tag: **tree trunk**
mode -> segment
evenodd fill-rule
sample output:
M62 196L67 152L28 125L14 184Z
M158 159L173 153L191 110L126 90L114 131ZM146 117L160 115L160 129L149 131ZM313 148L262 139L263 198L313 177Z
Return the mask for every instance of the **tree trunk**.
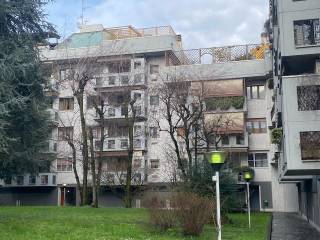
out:
M72 168L73 166L73 171L75 176L77 187L78 192L79 190L80 198L80 205L83 205L83 189L81 187L79 176L77 170L76 164L77 164L76 154L76 150L74 145L73 143L68 141L68 143L72 150L73 161Z
M76 96L77 101L79 106L80 118L81 127L82 135L82 140L83 144L82 148L83 162L83 187L82 204L87 206L88 202L88 161L88 140L86 128L86 123L84 113L83 99L84 95L84 93L83 95L84 89L80 89L78 94Z
M92 207L98 208L98 200L96 182L97 184L97 179L95 163L95 154L94 150L93 133L92 128L89 128L89 132L90 150L91 157L90 162L91 166L92 182L92 195L93 193Z
M127 118L128 126L129 143L128 156L127 166L126 173L127 173L126 177L125 196L125 207L127 208L131 208L132 206L132 191L131 187L132 173L132 168L133 150L133 127L134 121Z

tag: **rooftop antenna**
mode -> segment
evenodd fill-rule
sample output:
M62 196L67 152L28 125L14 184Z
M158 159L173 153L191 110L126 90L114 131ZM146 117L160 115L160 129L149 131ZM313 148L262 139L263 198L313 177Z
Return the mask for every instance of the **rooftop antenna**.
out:
M81 0L81 18L80 16L81 20L81 24L84 25L84 0Z
M87 22L85 19L84 13L87 7L85 7L85 5L84 0L81 0L81 14L78 20L77 24L79 28L83 25L85 25Z

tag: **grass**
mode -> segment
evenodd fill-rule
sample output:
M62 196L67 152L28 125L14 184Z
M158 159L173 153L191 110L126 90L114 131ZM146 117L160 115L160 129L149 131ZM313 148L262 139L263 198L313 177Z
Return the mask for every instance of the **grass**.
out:
M204 233L199 237L186 237L180 234L178 230L173 230L163 233L154 232L147 227L148 220L147 211L142 209L98 208L100 209L86 208L74 208L70 207L66 208L50 207L0 207L0 225L1 239L12 240L23 240L27 239L38 240L141 240L182 240L180 239L213 240L214 230L212 226L206 226ZM230 214L232 223L223 226L223 240L262 240L266 239L267 229L267 224L271 215L262 213L252 215L252 228L249 230L247 226L247 216L244 214Z

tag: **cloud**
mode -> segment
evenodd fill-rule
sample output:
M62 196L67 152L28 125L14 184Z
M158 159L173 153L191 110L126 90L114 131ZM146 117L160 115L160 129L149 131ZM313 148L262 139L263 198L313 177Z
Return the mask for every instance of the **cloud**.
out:
M154 26L171 25L177 33L182 34L184 47L187 48L194 48L253 43L260 42L260 34L263 29L263 24L268 15L268 0L159 0L87 0L87 8L85 12L85 17L89 23L100 23L107 27L130 25L140 28ZM70 34L71 32L76 31L76 25L77 19L81 14L81 7L80 0L58 0L48 8L49 14L49 19L58 25L60 33Z

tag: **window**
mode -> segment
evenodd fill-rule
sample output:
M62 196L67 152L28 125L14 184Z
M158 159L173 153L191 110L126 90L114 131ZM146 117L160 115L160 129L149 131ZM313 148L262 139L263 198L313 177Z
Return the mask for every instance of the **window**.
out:
M36 176L32 175L30 175L29 178L29 185L35 185L36 183Z
M142 133L142 127L138 125L139 126L134 126L134 136L140 136Z
M140 159L134 159L133 163L133 167L136 168L141 168L141 164L142 160Z
M229 136L227 135L222 135L221 137L221 141L222 145L229 145Z
M54 174L52 177L52 184L55 185L56 183L56 176Z
M135 116L141 116L142 114L142 107L140 106L134 106Z
M266 119L248 119L246 124L247 128L247 132L252 133L265 133L267 132Z
M158 128L156 127L150 127L149 133L151 138L158 138L159 134L158 133Z
M159 104L159 96L157 95L153 96L150 96L150 105L153 106L158 106Z
M150 65L150 74L158 74L159 72L159 65Z
M70 80L72 76L72 70L70 69L61 69L60 72L60 80Z
M309 131L307 132L300 132L300 139L301 159L304 160L320 160L320 150L319 145L320 147L320 132L318 131Z
M249 153L248 156L248 166L253 167L268 167L268 162L267 153Z
M101 141L100 140L96 140L94 143L95 145L95 149L100 149L101 143Z
M236 144L240 145L244 145L245 144L244 135L240 134L236 135Z
M126 116L128 113L128 107L126 106L121 106L121 116Z
M134 76L134 82L135 84L143 82L142 81L142 74L137 74L135 75Z
M115 140L108 140L108 149L115 149Z
M115 85L115 83L116 77L114 76L109 76L108 79L108 85Z
M139 61L135 62L134 63L134 69L137 69L141 68L142 64L141 66L141 62L137 62Z
M151 159L150 162L150 168L153 169L158 169L159 167L159 159Z
M131 68L131 61L129 60L121 60L119 61L115 61L107 63L108 67L108 72L111 73L117 73L130 72Z
M250 99L265 99L265 86L263 85L259 85L255 86L248 86L247 89L247 98Z
M135 101L140 101L141 99L141 95L142 97L141 93L134 93L133 98Z
M48 175L41 175L40 180L41 180L41 184L43 185L47 185L48 183Z
M72 158L58 158L57 161L57 171L60 172L71 172L72 170Z
M320 85L312 85L308 86L298 86L297 89L298 109L300 111L309 111L320 110Z
M128 140L126 139L122 139L121 142L121 148L123 149L127 149L128 147Z
M123 76L121 76L120 80L121 78L121 83L122 85L126 85L129 84L129 76L127 75Z
M136 148L141 148L141 140L139 139L134 139L133 144L135 149Z
M98 98L97 96L87 96L87 109L90 109L94 107L96 105L97 107L99 103Z
M100 137L101 132L100 128L96 127L95 126L92 130L93 138L95 139L99 139Z
M64 141L68 140L72 140L73 138L73 127L59 127L58 130L58 139Z
M12 183L12 178L10 177L5 177L4 179L4 183L7 185L11 185Z
M17 176L16 181L17 185L23 185L24 181L24 176Z
M136 183L141 183L141 178L142 180L141 175L141 173L135 173L133 177L133 182Z
M115 115L115 109L113 108L108 108L108 117L114 117Z
M304 20L294 21L294 35L295 45L298 46L302 46L315 45L320 44L320 26L319 19L307 19L309 20Z
M59 110L73 110L74 108L74 98L59 98Z

